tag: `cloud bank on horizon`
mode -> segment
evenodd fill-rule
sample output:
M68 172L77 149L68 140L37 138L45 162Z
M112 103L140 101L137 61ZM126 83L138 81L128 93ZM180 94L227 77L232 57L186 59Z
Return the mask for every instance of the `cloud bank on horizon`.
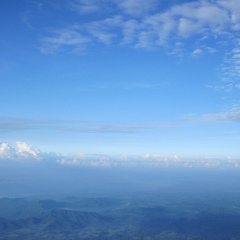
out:
M158 167L160 168L165 167L196 168L227 169L240 169L240 159L236 159L229 156L225 158L182 158L178 156L166 157L160 156L156 154L154 155L147 154L143 156L134 156L122 154L123 155L115 155L93 154L86 154L82 153L74 155L70 154L54 153L45 153L34 147L24 142L16 142L16 148L11 147L8 143L4 142L0 144L0 161L33 161L49 163L49 162L57 164L72 166L103 167Z

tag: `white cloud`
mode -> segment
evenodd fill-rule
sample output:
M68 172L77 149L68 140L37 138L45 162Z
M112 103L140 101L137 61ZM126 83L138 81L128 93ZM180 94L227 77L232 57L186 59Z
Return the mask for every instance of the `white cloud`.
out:
M214 88L218 90L223 90L227 92L230 92L235 90L239 90L240 72L240 43L238 40L237 42L233 48L233 49L226 53L226 56L224 60L222 65L220 66L219 71L222 76L222 86L215 86Z
M113 161L110 160L109 156L105 155L93 154L85 155L87 154L82 154L73 156L69 155L66 155L61 157L61 159L57 160L57 164L58 163L62 165L85 166L98 167L107 167L112 166Z
M78 12L82 14L87 14L96 12L100 10L100 6L97 4L96 0L71 0L73 1L69 2L69 5L71 9Z
M86 48L86 44L92 41L91 40L91 39L86 36L83 36L79 31L78 26L74 26L70 28L60 29L51 30L50 32L52 36L46 37L41 39L42 43L43 41L43 45L41 48L41 52L44 53L54 53L69 50L69 48L74 52L83 52Z
M205 122L212 123L217 123L215 122L222 123L231 121L238 122L240 121L240 106L236 104L232 108L225 112L217 113L213 113L198 115L192 114L181 116L186 120L188 120L193 123L207 123Z
M8 145L10 144L6 143L1 143L0 146L0 158L12 158L16 156L16 152L15 149Z
M30 159L40 160L41 158L41 153L38 149L31 146L24 142L17 142L16 145L17 145L16 150L7 143L4 142L0 144L0 159L11 159L15 160Z
M113 17L107 18L101 21L97 21L93 22L90 24L88 24L86 29L88 33L92 36L96 38L101 42L105 44L109 44L114 37L116 37L116 33L113 32L115 31L111 31L112 29L121 26L123 20L121 16L115 16Z
M136 39L138 32L140 28L138 21L134 19L128 19L130 20L123 21L122 26L123 35L122 44L129 44L136 41Z
M208 1L193 1L195 2L187 3L183 4L174 6L171 10L171 16L175 18L177 17L184 18L190 20L192 20L195 24L197 27L202 28L201 31L202 33L205 27L209 28L212 32L218 32L219 28L225 28L227 23L230 23L230 19L228 13L229 12L225 9L220 7L216 2Z
M175 155L171 157L161 156L157 154L151 155L152 154L147 154L143 156L130 156L125 154L123 155L116 156L100 155L87 155L83 158L79 158L78 156L73 157L67 156L56 162L62 165L82 166L101 167L141 167L157 167L161 168L166 167L203 168L217 168L221 169L232 168L240 168L240 159L229 158L229 155L225 158L180 158L179 156Z
M219 5L227 10L230 16L232 24L233 24L232 27L233 30L239 30L240 28L240 4L239 0L220 0L216 2L219 4Z
M17 147L16 153L19 157L30 158L40 159L39 153L40 155L40 150L38 150L38 149L31 146L24 142L18 142L16 143Z
M176 5L164 12L154 14L144 19L143 23L146 27L145 33L152 38L156 38L155 44L165 45L167 43L181 39L183 42L186 38L197 37L200 39L219 36L226 31L229 31L228 26L229 28L230 20L227 10L219 7L216 3L214 4L207 1L196 1L194 2Z
M202 49L195 49L192 53L193 56L195 56L199 55L203 53Z
M81 14L91 14L96 12L105 11L113 11L120 10L122 13L135 16L142 14L150 12L148 11L153 11L158 3L158 1L156 0L147 0L149 1L141 0L90 0L72 0L68 3L71 10L79 12Z
M202 0L179 4L172 5L167 8L161 8L162 6L158 1L154 0L145 1L143 0L101 1L91 0L77 0L72 2L72 7L81 13L91 13L97 11L102 12L93 21L87 20L80 24L74 21L71 26L49 32L54 36L49 36L42 39L44 45L42 49L43 52L56 52L61 50L70 51L85 49L97 40L104 44L113 43L113 38L117 44L128 44L134 47L149 49L156 49L160 47L167 46L173 48L178 41L184 43L185 39L198 38L199 42L204 42L204 40L211 39L216 42L217 39L223 37L231 37L236 38L235 34L240 25L239 1L235 0L222 0L216 1L206 0ZM107 16L103 13L107 11Z

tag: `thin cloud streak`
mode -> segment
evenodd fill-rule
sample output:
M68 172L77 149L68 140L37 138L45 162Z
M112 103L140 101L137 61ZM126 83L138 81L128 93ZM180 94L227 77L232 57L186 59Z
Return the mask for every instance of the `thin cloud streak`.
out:
M86 121L82 121L60 120L35 120L31 119L11 118L5 118L1 117L0 120L0 132L5 132L3 133L10 132L30 130L45 130L63 132L86 133L136 133L145 130L154 128L154 126L148 125L131 125L127 126L121 125L96 125L98 124L93 125Z
M195 114L184 114L176 116L175 121L160 121L156 123L142 124L128 125L124 125L92 124L88 121L74 120L38 120L19 118L12 118L0 117L0 132L4 133L11 132L33 130L44 130L60 132L85 133L109 133L130 134L139 133L143 131L147 131L160 129L182 128L189 125L203 123L207 124L210 123L215 123L240 122L240 109L239 105L235 105L233 108L228 111L219 113L211 113L199 115ZM147 86L143 86L144 88Z
M193 114L188 114L182 115L179 117L186 121L189 121L189 123L196 123L194 124L201 123L221 123L236 122L240 122L240 109L238 105L237 105L228 111L220 113L212 113L199 115Z
M86 122L87 121L79 121L59 120L38 120L23 118L4 117L0 117L0 132L4 132L21 131L25 130L42 129L57 129L62 127L67 124L78 124Z

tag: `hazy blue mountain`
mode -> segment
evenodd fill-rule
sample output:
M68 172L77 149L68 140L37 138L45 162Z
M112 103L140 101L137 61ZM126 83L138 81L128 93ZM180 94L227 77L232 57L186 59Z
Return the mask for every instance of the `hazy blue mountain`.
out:
M206 194L176 193L163 192L141 192L111 197L93 197L63 196L52 198L17 198L13 199L9 198L4 198L0 199L0 230L1 234L0 239L113 239L202 239L240 239L240 201L235 192L226 196L220 194L216 195L208 196Z
M13 239L35 239L67 239L103 240L122 239L148 240L155 239L188 239L231 240L240 239L240 196L239 183L240 177L237 171L202 171L171 170L137 169L133 170L117 169L83 169L75 169L69 168L67 172L68 178L65 174L63 180L61 174L62 168L57 170L58 175L51 176L51 168L46 172L42 172L35 176L34 182L40 181L44 173L46 177L39 183L35 196L31 188L37 185L15 170L16 176L10 176L17 181L2 181L0 188L7 192L7 187L14 185L18 189L14 197L0 197L0 240ZM30 195L18 196L21 191L31 191ZM54 183L60 181L56 187L56 191L47 191L54 188ZM82 184L83 179L91 179L90 183ZM15 192L13 187L11 195ZM95 175L95 179L90 178ZM113 181L108 182L109 178Z

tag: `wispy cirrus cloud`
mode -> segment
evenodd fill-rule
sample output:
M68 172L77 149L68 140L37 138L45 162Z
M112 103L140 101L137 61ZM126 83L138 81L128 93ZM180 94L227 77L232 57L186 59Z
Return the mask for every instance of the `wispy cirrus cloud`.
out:
M94 21L88 24L86 24L86 30L91 37L98 40L100 42L106 44L108 44L112 42L113 38L117 37L117 34L115 29L113 28L119 28L123 22L123 18L121 16L117 15L112 17L106 18L100 21Z
M163 50L170 54L182 56L185 54L192 57L201 57L202 55L220 53L225 54L225 58L222 59L222 63L218 70L221 81L216 84L209 86L213 89L227 92L240 91L240 52L239 41L240 19L240 1L236 0L209 0L187 1L183 3L166 3L153 0L149 1L137 0L122 1L110 0L88 0L74 0L64 4L65 11L73 11L76 15L72 21L66 21L66 25L58 28L48 28L46 35L41 38L41 51L44 53L84 53L98 44L110 46L125 46L139 49L150 50ZM137 87L141 88L140 83ZM95 88L88 88L91 90Z
M141 0L124 0L120 1L116 1L117 6L125 13L130 15L137 16L150 12L154 11L158 4L158 1L156 0L147 0L149 1Z
M115 44L127 44L133 47L148 49L157 48L168 46L172 48L177 41L186 41L187 39L196 38L203 42L207 39L212 39L216 41L217 38L226 37L230 38L234 37L240 25L240 16L236 9L240 9L239 1L230 1L224 0L212 1L208 0L204 1L196 1L173 5L165 7L155 0L147 1L140 0L120 1L93 1L77 0L71 2L71 9L76 11L80 14L88 14L102 11L106 13L98 15L98 19L94 18L93 20L85 21L81 23L75 21L66 26L55 31L55 36L46 37L41 40L46 44L48 43L48 47L52 46L52 51L56 51L62 46L70 46L74 49L82 46L82 44L94 43L96 39L105 44L113 43L112 38ZM73 26L78 26L74 31ZM45 53L47 51L45 46Z
M223 90L227 92L229 92L240 89L240 42L237 40L233 48L226 55L224 60L222 64L218 70L222 76L222 84L220 85L213 86L214 89L219 90Z
M96 12L100 10L101 9L99 5L96 2L96 0L73 0L68 2L68 5L71 10L76 11L81 14L87 14Z
M141 0L124 0L120 1L116 0L72 0L68 2L68 5L72 11L76 11L81 14L90 14L103 11L106 12L119 11L125 14L134 16L147 13L150 11L154 11L156 7L160 3L156 0L151 0L147 1Z
M87 46L91 41L90 37L84 36L79 32L79 31L77 26L74 26L70 28L60 29L53 29L49 30L50 36L42 38L41 40L43 44L41 48L41 52L44 53L56 53L64 51L70 51L74 52L83 53L87 47Z
M235 93L238 93L240 89L240 51L239 42L234 48L227 53L221 65L217 70L217 71L220 76L220 81L216 83L208 85L208 87L216 91L226 92L230 96ZM235 104L238 104L238 100L239 99L235 100Z

